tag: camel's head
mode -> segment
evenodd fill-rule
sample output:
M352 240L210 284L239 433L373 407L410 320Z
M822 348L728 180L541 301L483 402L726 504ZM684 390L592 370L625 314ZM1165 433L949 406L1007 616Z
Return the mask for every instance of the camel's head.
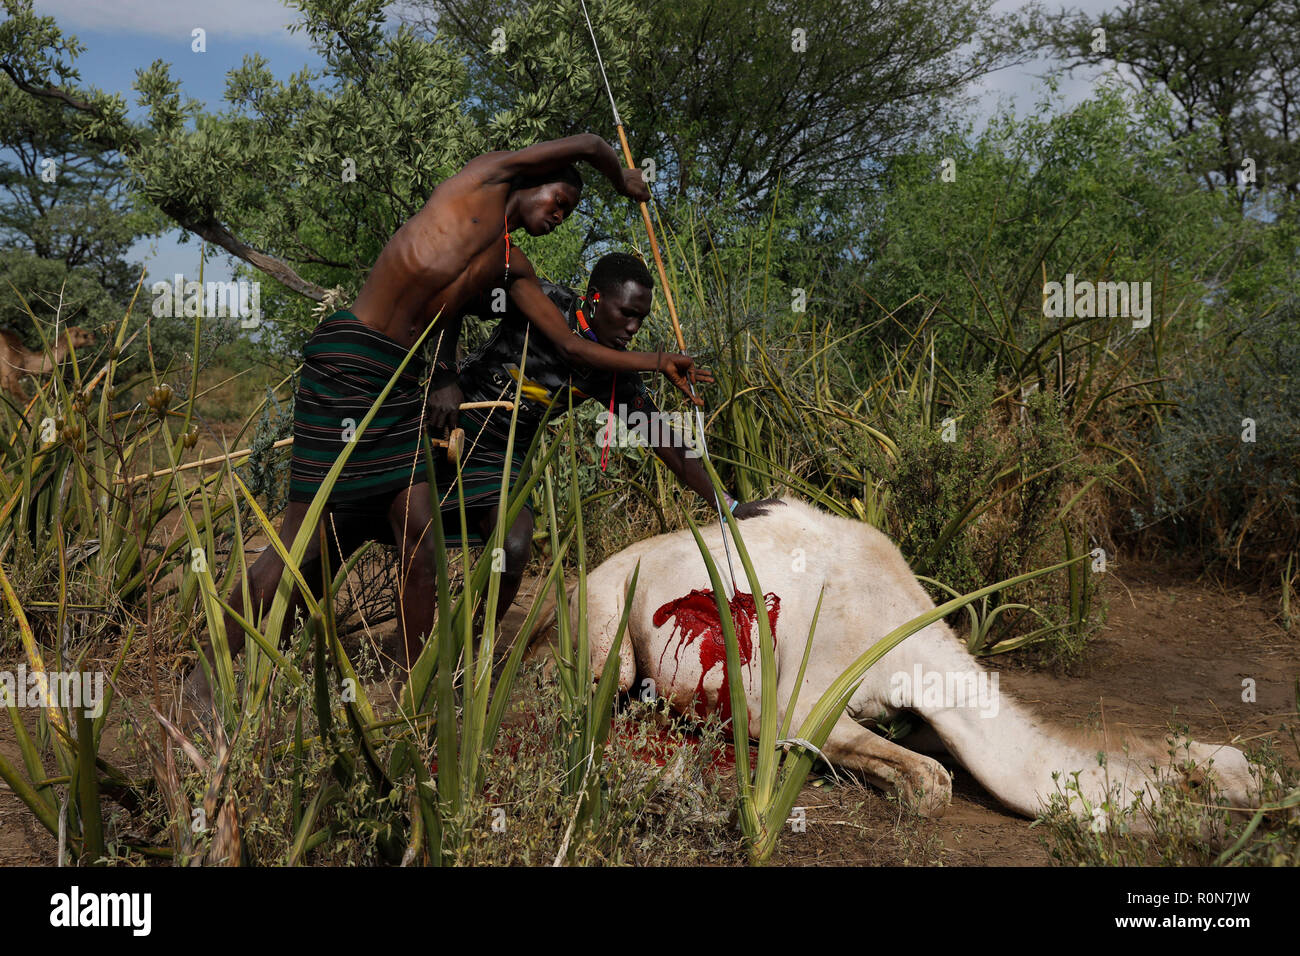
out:
M96 340L95 334L81 327L72 326L65 329L65 337L69 347L74 349L82 346L94 344Z
M1231 746L1190 743L1186 761L1179 769L1182 785L1193 791L1204 791L1211 782L1219 797L1233 807L1248 808L1259 806L1262 787L1258 775L1252 768L1244 753Z

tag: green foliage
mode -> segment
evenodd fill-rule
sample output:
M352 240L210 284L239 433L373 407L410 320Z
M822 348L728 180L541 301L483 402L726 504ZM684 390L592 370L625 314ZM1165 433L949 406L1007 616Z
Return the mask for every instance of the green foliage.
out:
M29 302L34 312L43 318L58 311L61 324L94 325L104 316L124 309L138 278L139 266L126 261L129 248L138 238L158 233L162 220L129 191L129 178L121 156L81 140L65 121L61 104L20 90L7 75L0 78L0 245L0 327L14 329L28 348L40 348L40 340L14 290ZM41 42L42 36L20 33L13 19L0 24L0 49ZM62 48L56 43L49 53L72 53L72 44Z
M1055 395L1037 393L1023 404L1023 416L1002 397L989 369L966 388L953 407L932 416L919 398L899 403L890 429L899 453L890 457L874 443L866 444L867 470L878 476L892 503L884 528L896 541L916 573L939 579L956 593L973 590L985 582L1010 577L1046 563L1060 555L1057 522L1071 496L1090 478L1105 473L1105 468L1086 460ZM1014 597L1027 601L1055 625L1069 619L1068 575L1044 578ZM1000 632L1005 640L1036 627L1035 616L1012 613ZM1069 534L1086 542L1086 531L1072 520Z
M140 195L165 215L233 251L244 243L279 258L294 271L276 276L296 287L355 286L396 227L420 207L435 185L476 154L592 128L613 133L580 5L570 0L518 5L426 3L420 28L392 26L378 0L345 5L316 0L297 0L301 29L326 62L325 69L276 80L263 57L252 55L228 75L225 111L207 114L184 94L161 60L140 71L136 87L147 121L129 121L122 98L77 88L75 61L81 46L23 0L5 0L11 17L0 37L0 55L28 100L53 88L63 94L41 100L63 136L123 153ZM738 211L752 223L763 220L779 188L793 197L799 216L782 237L787 267L812 233L831 244L825 259L859 240L850 216L866 169L934 126L955 103L960 83L1015 60L1024 25L1018 15L991 15L988 0L943 6L898 2L870 9L833 0L819 0L821 7L804 8L807 50L796 49L788 13L730 4L719 10L661 3L649 9L623 2L600 4L593 12L596 37L639 156L655 160L661 198ZM580 249L634 239L636 222L621 214L612 228L603 213L611 192L595 184L592 215L580 215ZM306 323L305 305L295 304L277 312L288 323ZM567 251L552 271L565 279L576 263Z
M289 476L289 458L272 447L276 442L291 435L293 421L292 408L281 404L268 386L265 401L250 443L251 454L243 467L244 479L252 495L266 502L266 514L271 517L278 515L287 504Z
M720 2L654 0L646 4L588 3L614 95L638 160L653 158L663 195L687 201L712 215L715 203L731 193L751 215L763 216L778 182L805 201L837 191L859 192L864 170L933 126L960 102L961 83L1017 60L1026 20L1021 14L992 14L987 0L945 4L897 0L865 6L840 0L805 0L796 10L727 0ZM585 23L576 0L516 4L494 0L421 0L411 5L425 30L454 38L464 53L485 111L508 108L538 84L536 61L550 56L584 78L596 63ZM589 128L594 113L612 133L612 118L602 94L556 86L537 92L553 101L556 116L546 133L556 136ZM507 50L492 53L493 28L504 27Z
M1292 92L1300 78L1300 5L1291 0L1221 0L1212 4L1193 0L1133 0L1118 8L1097 13L1063 10L1051 17L1047 44L1069 64L1122 65L1143 89L1168 93L1179 107L1160 127L1174 142L1206 129L1214 136L1215 149L1205 156L1187 156L1186 169L1232 194L1245 171L1243 159L1250 156L1256 165L1255 182L1239 192L1242 202L1267 190L1291 202L1300 194L1300 140L1296 135L1300 109ZM1104 48L1095 47L1095 29L1107 32Z
M42 258L20 249L8 249L0 253L0 327L15 330L27 348L42 351L42 340L28 309L50 326L46 341L52 341L53 321L57 317L61 329L71 325L92 328L98 325L101 317L116 311L117 305L112 294L82 269L70 269L61 261Z
M978 138L957 125L930 147L890 164L886 189L877 195L867 216L868 265L863 284L872 301L895 314L901 325L883 330L887 342L902 342L932 304L944 320L938 341L939 359L947 368L978 369L991 357L1015 363L1015 375L1025 372L1029 344L1067 324L1042 316L1042 285L1070 273L1087 280L1152 281L1162 300L1156 307L1169 315L1178 298L1187 298L1194 317L1208 277L1222 283L1238 269L1237 244L1260 228L1224 213L1223 204L1180 170L1180 156L1202 143L1197 139L1170 144L1155 128L1168 106L1156 98L1139 99L1104 84L1094 97L1067 111L1054 111L1050 96L1028 117L1001 111ZM1026 343L1007 357L961 331L970 328L1012 332ZM1053 355L1035 355L1029 368L1041 374ZM945 181L940 166L945 157L954 160L953 181Z
M140 347L128 351L123 358L122 369L131 375L154 367L160 377L178 383L179 395L185 396L191 371L196 367L201 372L212 366L223 353L249 333L240 329L237 318L207 318L201 324L197 355L195 356L194 319L168 316L159 317L149 316L147 339ZM148 295L147 289L140 294L142 299Z
M1300 550L1300 411L1300 315L1294 305L1244 331L1208 336L1203 353L1189 361L1180 381L1170 389L1170 399L1178 403L1155 430L1150 451L1151 471L1155 481L1149 510L1136 516L1141 523L1152 523L1181 549L1198 548L1204 559L1276 574L1288 556Z
M307 540L350 449L346 448L313 503L301 534L284 544L252 494L227 461L212 473L177 470L186 447L198 369L191 367L187 399L170 408L178 390L155 388L147 414L117 413L109 397L117 362L112 361L94 410L85 384L76 384L51 439L39 418L53 396L39 394L36 422L19 422L1 460L0 497L9 531L0 548L0 581L30 667L43 670L46 655L5 568L57 567L59 586L42 618L54 617L54 635L81 591L113 596L106 620L142 602L149 641L148 674L157 698L159 637L176 618L189 622L197 600L214 652L215 668L203 661L217 710L203 740L191 738L159 711L153 717L193 768L184 772L158 749L139 715L123 710L151 764L154 788L128 787L129 806L151 808L166 851L177 862L238 863L258 848L292 864L332 840L354 861L451 860L477 838L474 822L484 809L485 757L493 752L526 641L516 642L498 673L494 621L501 576L491 573L491 553L472 563L462 551L462 593L452 602L446 562L439 562L437 627L410 671L396 721L380 721L339 634L333 606L358 552L338 574L323 560L327 586L320 601L310 595L301 566ZM105 854L97 788L122 790L120 772L95 758L109 710L92 725L81 720L76 738L51 737L61 778L51 783L37 745L25 745L22 769L0 758L0 773L42 824L56 833L59 785L78 799L69 834L72 849L91 863ZM593 696L585 667L569 679L565 718L579 749L569 749L566 791L581 827L565 836L559 855L578 850L614 809L597 776L613 703L613 677ZM278 593L266 618L237 615L224 601L237 573L249 575L243 545L250 528L265 533L308 600L306 628L288 619L287 587ZM250 814L263 840L243 845L240 806L275 797L262 787L267 758L293 753L290 814ZM503 534L559 450L555 446L537 465L537 478L502 492ZM531 633L548 590L565 586L559 571L574 534L555 542L553 562L523 628ZM224 623L226 611L250 639L242 674L234 666ZM261 756L252 778L230 770L243 740ZM115 474L135 475L160 452L171 468L116 483ZM279 716L285 702L300 708L291 737ZM400 367L356 430L363 432L401 371ZM51 706L48 720L65 729L74 716ZM581 660L586 661L584 614L575 621ZM219 561L218 536L230 533L230 560ZM480 604L486 609L483 633L474 635L472 619ZM181 518L170 534L159 522L173 511ZM115 853L158 849L114 842ZM200 808L208 826L191 828L191 816ZM434 522L435 547L442 551L442 523ZM155 557L148 546L156 535L166 543ZM115 340L120 347L130 323L122 321ZM62 639L55 641L54 660L63 663ZM168 567L182 547L190 560ZM315 727L301 714L310 701ZM170 414L178 416L181 434L173 432ZM132 623L119 654L130 648ZM275 427L268 410L263 431ZM552 507L548 527L558 528Z
M141 205L129 189L129 177L121 156L80 140L65 122L60 104L20 91L7 76L0 83L0 146L5 151L0 163L0 239L7 248L23 249L42 259L60 262L70 269L81 269L93 281L120 298L129 294L137 278L139 269L125 261L128 248L140 237L156 234L163 220Z
M423 205L435 186L476 155L493 149L518 148L545 137L574 100L595 102L600 90L593 61L575 65L562 35L519 47L510 60L517 74L509 106L484 108L488 99L469 86L463 52L441 37L423 37L408 27L391 28L377 0L356 4L301 0L299 25L327 65L319 72L303 71L281 82L271 74L263 57L251 55L227 77L226 110L209 114L183 92L162 60L141 69L135 86L147 118L139 124L127 118L123 98L78 88L75 61L81 49L75 38L62 35L53 19L36 16L27 0L5 0L10 17L0 29L0 59L16 79L2 90L24 102L56 88L44 110L58 121L58 136L125 157L137 194L159 212L240 256L250 247L264 251L281 263L271 271L294 295L264 291L263 308L277 319L266 345L284 361L297 356L294 329L311 326L310 305L295 294L339 285L349 299L393 232ZM543 270L566 280L579 270L576 245L585 244L576 228L529 246ZM606 8L603 32L612 66L627 48L619 33L631 6L622 13ZM521 10L502 22L509 37L535 36L545 10Z

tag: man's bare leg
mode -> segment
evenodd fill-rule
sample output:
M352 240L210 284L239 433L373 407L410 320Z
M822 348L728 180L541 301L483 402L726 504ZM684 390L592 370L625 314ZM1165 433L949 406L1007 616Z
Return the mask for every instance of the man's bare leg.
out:
M389 511L389 521L398 551L398 626L395 638L387 653L395 660L394 679L404 682L410 668L418 657L432 628L437 601L437 562L447 560L435 548L431 526L430 492L428 482L424 482L399 490L392 501Z
M498 628L517 594L531 556L531 545L534 523L532 513L525 507L503 539L504 569L500 577L499 593L495 622ZM499 505L494 505L488 510L479 526L479 532L485 542L490 541L498 521Z

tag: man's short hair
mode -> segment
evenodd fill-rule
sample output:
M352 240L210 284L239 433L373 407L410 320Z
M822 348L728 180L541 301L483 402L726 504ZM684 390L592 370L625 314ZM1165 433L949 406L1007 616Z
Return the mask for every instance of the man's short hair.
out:
M555 182L562 182L573 188L580 196L584 186L582 178L574 166L570 164L549 172L517 176L513 181L513 189L529 189Z
M653 290L654 286L653 278L645 264L638 257L625 253L611 253L604 256L598 261L591 274L589 285L597 289L612 290L628 281L632 281Z

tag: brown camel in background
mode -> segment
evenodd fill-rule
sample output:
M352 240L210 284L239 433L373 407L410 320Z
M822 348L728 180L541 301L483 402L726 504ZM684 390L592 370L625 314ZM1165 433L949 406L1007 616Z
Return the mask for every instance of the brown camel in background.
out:
M0 387L23 402L28 400L20 385L21 378L27 374L37 375L50 373L67 358L72 349L95 343L94 334L80 327L67 327L57 341L53 359L46 353L32 351L23 346L20 337L13 331L0 329Z

